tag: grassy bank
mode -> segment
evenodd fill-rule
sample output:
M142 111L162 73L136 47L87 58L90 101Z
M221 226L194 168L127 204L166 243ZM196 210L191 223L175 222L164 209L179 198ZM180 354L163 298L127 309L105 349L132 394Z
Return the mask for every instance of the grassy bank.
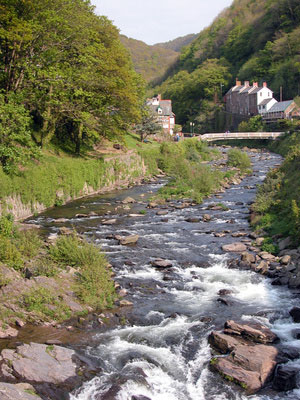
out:
M27 166L16 175L6 175L0 166L0 195L1 201L0 205L2 214L11 213L18 219L24 218L32 214L39 212L48 207L61 205L70 200L99 191L106 188L111 188L115 185L121 184L132 183L138 178L144 176L144 169L141 158L136 154L128 154L125 152L105 156L99 155L92 157L72 157L64 153L56 154L49 152L44 152L39 162L33 162Z
M256 214L253 224L256 230L263 229L269 236L269 243L278 236L291 236L296 246L300 245L300 133L297 132L287 135L272 145L272 150L283 155L285 159L281 166L269 173L264 183L260 186L256 200L253 209Z
M67 236L62 235L54 243L44 242L35 231L19 231L10 217L0 217L0 284L1 288L0 297L0 322L5 323L13 323L18 316L24 322L62 321L77 314L82 315L93 309L104 309L112 306L116 297L110 269L104 254L95 246L84 241L74 233Z

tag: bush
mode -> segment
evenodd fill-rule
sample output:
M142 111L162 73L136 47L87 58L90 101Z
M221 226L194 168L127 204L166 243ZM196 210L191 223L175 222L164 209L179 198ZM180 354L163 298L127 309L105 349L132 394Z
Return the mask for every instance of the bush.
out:
M228 152L228 159L227 164L230 166L238 168L242 171L245 172L251 168L251 162L249 157L246 153L241 151L237 149L230 149Z
M4 236L0 236L0 261L4 263L8 266L16 270L22 270L24 266L24 265L20 251L17 249L16 245L12 242L10 238Z
M14 219L12 215L10 213L9 215L5 215L0 217L0 235L4 236L5 237L12 237L15 233L16 230L15 229L13 222Z

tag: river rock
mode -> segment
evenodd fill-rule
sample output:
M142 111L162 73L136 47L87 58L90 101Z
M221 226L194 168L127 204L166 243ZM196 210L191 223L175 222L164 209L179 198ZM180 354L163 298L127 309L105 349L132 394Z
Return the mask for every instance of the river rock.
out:
M116 223L117 221L117 219L109 219L107 220L102 220L102 225L112 225Z
M280 240L278 244L279 250L281 251L289 247L292 243L292 239L289 237L286 238L281 240Z
M248 371L239 366L234 364L227 358L215 358L211 360L211 366L217 371L224 377L229 380L234 382L246 389L248 394L252 394L256 392L260 389L262 385L261 386L260 376L258 372Z
M160 210L156 212L156 215L163 216L168 214L168 211L166 210Z
M289 313L293 319L293 320L295 323L299 323L300 321L300 307L293 307L289 312Z
M157 268L169 268L173 266L172 262L168 260L162 259L157 259L151 262L152 266L156 267Z
M291 256L290 255L286 255L284 256L280 259L280 263L285 265L289 264L291 260Z
M224 333L236 335L244 337L258 343L266 344L267 343L273 343L278 340L277 335L273 333L270 329L261 324L257 323L250 322L246 324L239 324L232 320L227 320L224 326Z
M233 237L243 237L248 236L248 233L246 232L235 232L230 235Z
M266 261L262 261L255 267L255 271L260 273L264 275L267 274L269 267L268 263Z
M128 245L137 243L138 239L139 239L139 235L122 236L118 236L118 234L116 237L119 242L119 244L124 245Z
M122 201L121 202L122 204L126 204L135 203L136 201L136 200L128 196L129 197L127 197Z
M244 262L251 263L255 263L256 260L254 255L250 253L247 252L243 252L241 256L241 260Z
M288 365L279 365L276 370L273 382L273 389L277 390L278 391L287 391L295 389L297 386L297 376L299 373L299 368Z
M204 214L202 218L204 222L210 222L212 220L212 216L208 214Z
M89 216L86 214L79 213L75 215L75 218L85 218Z
M260 252L259 255L263 260L268 261L273 261L277 258L275 256L267 252Z
M260 237L256 238L255 242L257 246L261 246L263 243L265 239L264 237Z
M226 252L243 252L247 250L247 249L246 245L240 242L235 242L230 244L224 245L222 246L222 250Z
M41 398L36 394L32 394L36 392L35 391L33 387L29 384L12 384L8 383L0 382L0 399L5 400L41 400Z
M133 395L131 398L131 400L151 400L150 398L143 395Z
M0 337L1 339L8 338L17 337L18 335L18 330L15 329L9 326L4 324L0 324Z
M186 218L185 221L191 223L196 223L200 222L200 218L194 217L188 217L190 218Z
M241 339L239 338L234 337L230 335L222 333L217 331L212 331L208 338L208 340L209 344L221 353L226 354L233 350L239 345L241 344Z
M133 303L127 300L123 300L125 299L122 300L119 302L120 306L132 306L133 304Z
M219 296L224 296L229 295L233 293L232 290L226 289L220 289L218 293Z
M221 238L226 236L227 235L223 232L215 232L212 234L216 237L217 237Z
M75 361L75 351L70 349L54 345L48 345L33 343L20 345L16 350L3 349L1 353L1 359L2 363L1 367L1 371L3 371L3 366L9 368L12 376L16 376L19 379L33 383L65 384L66 382L72 387L81 381L78 377L78 365Z

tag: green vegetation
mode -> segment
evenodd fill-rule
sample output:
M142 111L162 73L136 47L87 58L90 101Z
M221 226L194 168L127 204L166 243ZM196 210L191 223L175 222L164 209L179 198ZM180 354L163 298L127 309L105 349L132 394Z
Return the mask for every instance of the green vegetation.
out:
M83 302L97 308L112 307L115 296L114 285L110 278L110 272L108 268L108 263L104 254L94 245L80 240L76 235L71 236L63 236L58 239L54 247L50 248L50 254L55 261L59 262L61 266L72 265L78 268L75 288L75 292L78 298Z
M284 87L284 100L291 99L298 95L299 89L296 83L300 80L299 56L300 46L299 38L300 30L300 5L298 0L234 0L231 6L224 10L208 28L204 29L192 43L182 49L178 60L169 71L169 77L157 87L153 91L173 100L173 109L176 115L177 122L184 125L187 131L191 120L196 123L195 130L201 132L225 128L221 119L222 106L217 104L222 102L222 96L234 84L236 76L243 80L256 81L260 83L265 80L274 92L274 96L279 100L280 86Z
M291 236L294 240L296 245L300 244L300 161L300 133L298 131L287 136L273 144L273 149L285 155L285 159L281 166L271 171L268 175L265 181L259 188L257 198L252 210L257 214L254 223L254 228L265 230L271 239L274 235ZM273 241L268 238L265 244L264 242L265 249L267 245L269 250L276 253L277 249L273 247Z
M50 142L61 148L78 155L90 148L104 138L121 140L123 136L132 125L139 121L144 88L141 79L135 72L127 51L119 40L119 32L106 17L96 15L93 7L88 0L37 0L27 1L18 0L0 2L0 22L1 26L0 45L1 58L0 63L0 163L5 173L18 174L29 159L39 160L39 148L47 146Z
M84 306L100 309L111 307L116 297L114 286L107 260L99 248L77 237L75 233L69 236L60 236L54 245L48 247L34 231L19 231L13 224L11 217L3 215L0 219L0 263L5 264L0 274L0 287L8 286L10 283L14 284L19 275L20 283L16 299L10 301L16 301L20 311L25 310L26 320L55 320L60 321L70 318L73 313L65 300L66 293L71 291L75 293L72 301L76 301ZM34 283L32 289L22 285L23 279L29 271L31 276L40 277L46 277ZM13 313L5 309L0 309L0 319L5 320L11 318ZM59 275L64 274L71 266L75 269L75 273L68 275L68 282L61 280L66 278ZM8 273L10 268L15 270L13 282Z
M165 48L159 45L148 45L142 41L126 37L125 35L121 35L120 39L122 43L128 50L131 56L136 72L140 74L148 82L149 82L161 77L165 74L167 70L175 61L179 57L179 52L172 49Z
M247 153L243 152L238 149L230 149L228 152L228 159L227 163L229 166L238 168L243 172L247 172L251 171L251 162L249 157Z
M38 317L45 318L49 317L58 321L67 319L71 317L71 313L70 308L61 301L54 292L49 289L42 287L38 287L40 288L33 289L23 295L23 297L21 301L27 311L35 313Z
M239 124L238 128L239 132L255 132L266 131L266 127L262 120L262 116L261 115L257 115L247 120L249 121L244 121Z
M153 151L149 150L148 157L144 157L146 163L149 162L151 170L161 170L171 177L170 182L165 186L159 190L159 196L165 199L170 197L179 198L191 198L197 202L201 202L204 197L210 194L219 187L221 181L224 176L221 172L213 169L202 163L218 157L219 155L218 151L210 148L204 143L196 139L188 139L178 143L168 142L163 143ZM147 154L144 150L143 155Z

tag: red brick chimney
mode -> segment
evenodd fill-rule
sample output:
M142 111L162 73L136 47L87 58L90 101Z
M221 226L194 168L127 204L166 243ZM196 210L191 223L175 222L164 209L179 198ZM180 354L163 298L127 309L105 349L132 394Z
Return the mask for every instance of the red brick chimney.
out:
M157 98L160 102L161 100L161 94L158 94Z
M258 87L258 82L253 82L253 87Z
M238 80L238 78L236 78L236 86L241 86L241 81Z
M267 88L267 82L263 82L263 87L266 88Z

